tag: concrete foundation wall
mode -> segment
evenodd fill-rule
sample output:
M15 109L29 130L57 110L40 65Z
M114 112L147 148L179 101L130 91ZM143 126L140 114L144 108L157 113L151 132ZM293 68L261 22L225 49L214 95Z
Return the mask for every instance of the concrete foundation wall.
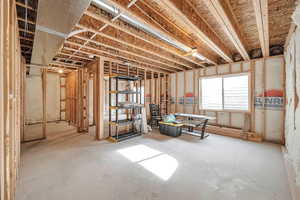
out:
M296 176L294 180L299 189L300 187L300 108L299 104L300 90L300 54L299 56L300 48L300 30L299 26L298 26L292 36L288 46L285 50L286 74L286 95L287 97L285 125L285 131L286 145L288 157L294 169L294 173Z

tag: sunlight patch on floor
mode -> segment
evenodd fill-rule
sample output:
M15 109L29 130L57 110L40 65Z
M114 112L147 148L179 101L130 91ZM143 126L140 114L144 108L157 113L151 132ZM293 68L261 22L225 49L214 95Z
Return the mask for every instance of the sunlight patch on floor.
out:
M178 161L174 158L173 157L156 150L145 145L135 145L135 146L124 148L117 151L119 153L130 161L138 164L146 169L163 180L166 181L173 175L176 170L178 166Z

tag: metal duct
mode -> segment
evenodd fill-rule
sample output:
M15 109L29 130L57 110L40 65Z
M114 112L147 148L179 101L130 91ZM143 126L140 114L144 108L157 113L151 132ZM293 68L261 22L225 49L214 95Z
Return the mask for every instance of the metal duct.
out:
M37 63L47 65L51 62L54 57L72 29L79 21L84 12L90 4L90 0L39 0L36 27L33 49L31 63Z

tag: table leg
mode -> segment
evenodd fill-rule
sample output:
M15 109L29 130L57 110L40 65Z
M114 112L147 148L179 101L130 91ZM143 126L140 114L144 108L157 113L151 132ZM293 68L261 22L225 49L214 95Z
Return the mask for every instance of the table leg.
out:
M202 127L201 135L201 139L204 139L205 130L208 120L209 119L205 119Z

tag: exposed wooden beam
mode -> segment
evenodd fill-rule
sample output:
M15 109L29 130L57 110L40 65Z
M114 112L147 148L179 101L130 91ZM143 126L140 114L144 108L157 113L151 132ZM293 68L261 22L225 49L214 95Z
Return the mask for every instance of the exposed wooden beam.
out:
M34 40L30 38L20 36L19 38L23 40L25 40L33 42Z
M175 70L167 69L159 65L155 65L145 62L139 60L134 58L129 58L125 56L118 54L101 50L99 49L87 46L83 47L85 48L78 51L78 52L83 53L90 54L95 54L93 53L89 52L85 50L84 49L87 49L98 53L94 55L99 56L115 55L113 56L119 57L124 59L129 60L142 64L152 67L153 69L157 69L158 68L164 71L169 73L176 72ZM66 41L64 42L67 44L72 44L70 45L80 46L80 44L74 42ZM75 50L79 50L77 49L75 49L67 47L63 47L64 49L71 50L71 49L75 51Z
M33 34L34 36L35 32L28 30L24 30L26 29L19 28L19 31L21 31L26 33Z
M123 13L132 18L135 19L140 22L143 23L150 28L161 35L162 35L176 42L181 44L181 46L185 46L185 48L189 49L186 51L193 50L191 49L195 47L193 46L195 45L191 46L191 41L194 45L193 40L183 40L183 38L179 36L171 34L159 28L158 28L151 23L146 20L142 17L139 16L133 12L122 5L119 4L112 0L106 0L109 4L114 6L114 7L118 9ZM199 49L203 49L203 50L201 53L199 50L199 54L200 52L204 58L205 57L207 61L211 63L215 63L215 60L213 60L213 56L209 55L207 51L206 50L205 52L203 48L199 46ZM164 1L163 1L161 2L166 2Z
M60 62L69 64L82 65L86 64L88 61L84 61L74 60L75 59L71 60L68 60L69 61L71 61L71 63L67 62L67 60L67 59L68 58L60 57L58 56L60 55L56 55L54 58L57 60L55 61L60 61Z
M196 59L191 58L184 56L184 53L182 53L178 50L179 51L176 51L168 47L169 46L159 41L152 38L144 33L140 31L136 31L131 29L127 29L121 26L117 23L110 22L110 21L99 15L89 11L86 11L85 14L86 15L102 22L107 24L112 27L116 29L126 33L149 44L153 46L166 51L187 61L193 63L197 65L203 66L202 63L202 61L196 61Z
M253 6L255 12L256 20L259 36L259 38L263 55L265 57L269 56L269 30L268 11L268 0L252 0Z
M16 2L16 6L17 4L19 6L33 11L36 12L36 9L28 5L26 5L20 2Z
M171 11L173 12L177 19L184 23L188 27L189 27L193 34L202 41L210 48L225 60L228 62L233 62L231 58L231 53L223 42L209 26L201 17L196 10L191 5L189 1L183 2L184 1L172 0L165 0L160 2ZM184 9L182 5L183 4L187 4L189 5L191 9ZM194 11L191 13L192 9ZM154 1L158 1L160 0L156 0Z
M149 67L149 65L146 66L146 64L144 65L141 64L143 63L139 63L135 61L133 62L138 63L138 64L139 65L130 63L130 66L145 70L148 70L159 73L165 73L169 74L169 72L164 70L156 69L152 68L154 67ZM105 61L109 61L117 63L121 65L123 64L124 66L124 61L122 61L116 58L112 58L104 56L98 56L104 58ZM117 71L120 71L121 69L119 65L116 67L118 68Z
M187 63L184 63L176 60L172 58L166 56L162 56L162 55L156 52L151 51L145 48L146 47L141 47L125 41L119 39L111 36L107 34L97 31L93 29L91 29L83 25L79 25L81 24L77 25L80 28L85 29L89 31L97 34L98 35L109 39L131 47L145 52L158 57L162 59L164 59L170 62L177 63L175 64L181 65L183 66L182 70L185 67L190 69L194 68L192 67L187 65Z
M82 64L78 65L80 64L71 64L59 61L53 61L49 64L60 64L65 66L74 67L82 67L83 65Z
M20 44L21 47L24 47L32 49L34 47L30 46L32 45Z
M16 18L20 21L27 23L29 23L35 25L36 23L28 19L26 20L20 17Z
M113 22L118 19L121 15L122 12L117 12L119 13L110 20ZM137 0L134 0L127 4L127 8L129 8L136 3ZM98 31L100 32L104 30L104 29L109 25L105 24L99 28ZM88 44L89 40L88 40L84 42L85 43L81 45L78 50L79 50L84 47ZM97 35L98 34L94 33L93 34L90 38L90 40L94 39ZM69 59L73 58L72 57L72 56L73 55L69 56ZM75 52L72 54L76 54L76 50Z
M72 55L72 57L78 58L90 61L94 60L87 57L80 56L67 53L59 52L58 53L58 54L68 56Z
M245 60L249 60L250 58L247 52L246 47L245 40L242 35L240 28L237 21L232 12L232 9L226 0L206 0L203 2L205 2L208 8L220 25L232 42L240 54L244 59Z
M174 66L175 65L170 65L161 61L150 58L146 56L140 55L136 53L134 53L130 51L124 50L118 47L113 46L108 44L106 44L93 40L89 39L79 36L72 36L74 37L88 42L89 43L93 43L97 45L112 49L116 50L117 51L122 52L127 54L132 55L141 59L150 61L151 62L155 64L157 64L161 66L164 66L168 68L173 68L179 70L184 70L180 67Z

